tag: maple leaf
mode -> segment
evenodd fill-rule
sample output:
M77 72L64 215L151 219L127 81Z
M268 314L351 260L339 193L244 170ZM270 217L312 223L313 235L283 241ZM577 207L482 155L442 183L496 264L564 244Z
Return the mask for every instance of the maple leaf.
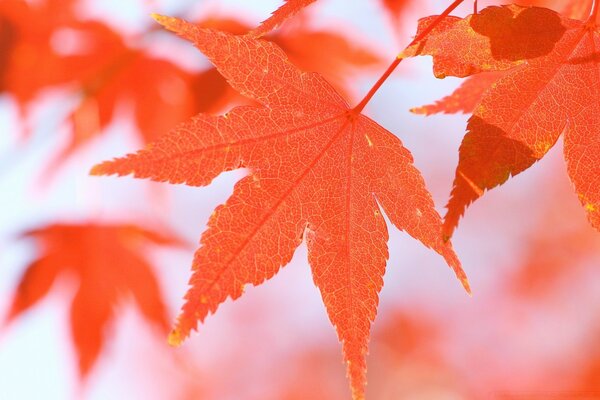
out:
M55 54L51 45L51 38L54 24L61 23L68 18L50 11L55 10L52 3L43 2L36 5L32 5L24 1L13 0L0 2L0 30L2 34L0 38L0 90L11 93L22 104L32 99L40 87L44 86L47 81L51 80L57 63ZM38 67L44 64L44 68Z
M59 163L92 138L98 135L110 124L119 105L128 100L133 106L133 115L144 142L149 142L157 138L159 134L196 113L195 97L192 91L193 74L168 61L150 56L144 49L129 47L121 36L103 24L93 22L71 24L71 30L86 39L86 49L81 53L61 57L61 66L56 83L71 85L80 98L80 102L69 118L72 123L73 128L69 143L55 159Z
M43 0L33 3L22 0L5 0L0 3L0 62L0 91L5 91L13 95L21 106L25 106L40 90L58 83L61 71L65 69L61 60L61 56L56 50L56 34L63 28L70 28L77 20L73 12L75 0Z
M425 44L408 48L404 55L431 54L434 59L434 72L439 78L447 75L464 76L479 72L508 70L482 97L468 123L467 132L460 149L459 163L444 225L445 235L450 236L467 206L483 195L484 191L504 183L511 176L522 172L544 156L564 131L564 149L568 173L592 226L600 230L600 164L597 159L600 152L600 92L596 89L600 83L597 48L600 40L596 23L591 19L587 22L569 19L551 10L533 7L529 8L513 5L487 8L481 14L469 16L464 19L447 18L435 28ZM425 20L420 30L429 23Z
M223 171L247 167L251 173L236 184L233 195L213 212L194 258L191 285L175 328L170 335L170 343L178 344L227 298L238 299L247 284L258 285L275 275L291 258L296 248L306 239L313 278L341 341L355 399L363 397L366 368L365 360L370 326L375 316L388 254L386 225L380 209L384 210L393 224L442 255L468 291L466 277L452 248L441 240L441 220L419 172L412 164L412 157L397 137L347 105L341 96L318 74L302 72L292 65L282 51L273 43L201 28L176 18L156 16L157 21L194 43L211 61L234 88L261 105L237 107L223 117L200 114L138 153L96 165L91 172L95 175L132 174L136 177L195 186L206 185Z
M20 88L14 94L21 100L29 100L33 94L31 89L39 79L44 79L48 74L48 70L52 70L54 63L51 56L49 27L72 20L73 0L43 0L31 4L22 0L1 0L0 5L0 93ZM14 64L18 64L26 78L14 73ZM38 68L42 64L46 68Z
M430 115L438 113L471 113L475 108L484 92L506 72L494 71L493 72L481 73L468 77L453 93L432 104L413 108L411 111L418 114ZM563 9L562 14L571 18L582 19L591 8L592 0L572 0ZM524 5L548 5L549 1L525 1L527 2L520 2Z
M89 223L85 224L54 224L27 232L22 236L36 240L40 248L40 255L28 266L17 287L6 322L11 322L46 296L55 281L61 276L68 275L75 276L78 281L76 293L71 305L71 331L74 344L77 350L80 374L83 378L89 373L103 347L106 326L114 316L114 310L120 300L130 295L134 298L140 310L147 320L166 331L168 327L166 311L156 278L146 260L139 254L148 244L163 245L181 245L180 241L173 237L166 236L132 225L104 225Z
M67 144L51 161L46 171L50 173L68 157L91 139L99 135L112 120L118 106L126 102L132 104L134 117L145 143L154 139L157 133L161 133L196 113L195 98L193 92L193 74L168 61L150 55L142 48L134 47L119 34L103 23L92 21L78 21L75 16L63 11L65 0L54 0L35 5L16 0L0 3L0 31L5 32L0 40L0 62L4 57L7 61L0 64L0 89L14 96L23 114L32 101L43 89L60 86L69 88L79 101L68 120L72 125ZM73 49L64 48L63 43L76 43Z

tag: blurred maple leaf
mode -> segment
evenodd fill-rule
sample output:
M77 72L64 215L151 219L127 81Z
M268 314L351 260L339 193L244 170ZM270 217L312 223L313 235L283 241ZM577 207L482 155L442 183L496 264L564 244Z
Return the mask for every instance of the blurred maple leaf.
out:
M77 290L71 305L71 329L73 341L78 354L80 375L84 377L89 373L103 347L106 326L114 317L114 310L118 303L129 296L133 297L145 318L164 331L168 328L166 311L158 284L150 266L141 254L148 245L175 246L183 244L178 238L161 234L133 225L104 225L93 223L80 224L54 224L27 232L22 237L35 240L40 248L38 257L28 266L17 287L7 318L6 323L10 323L46 296L54 283L61 276L71 276L77 279Z
M129 47L121 36L103 24L92 22L74 23L70 28L74 34L80 35L86 43L82 53L60 57L62 63L56 83L73 85L74 89L80 96L80 102L70 118L73 124L73 131L70 142L58 160L63 159L89 139L98 134L111 122L118 105L129 100L134 108L134 117L144 142L153 141L161 133L196 113L195 99L192 89L193 74L168 61L150 56L142 49L136 49Z
M576 275L583 267L600 265L600 235L581 218L565 218L565 215L575 215L578 210L577 201L570 196L570 189L567 176L561 171L553 171L544 186L552 193L548 196L548 200L540 204L540 213L537 222L523 240L523 255L519 257L514 273L508 275L506 284L512 295L525 296L540 296L551 293L556 284L562 280Z
M412 163L412 157L395 136L347 105L337 92L318 74L303 73L292 65L280 48L270 42L208 30L175 18L157 17L159 22L191 41L208 57L236 90L262 105L239 107L222 117L200 114L140 152L97 165L91 173L98 175L119 174L197 186L206 185L221 172L246 167L253 172L238 183L226 204L217 208L211 217L194 260L191 284L182 313L169 340L177 345L227 298L239 298L246 284L259 285L276 274L281 267L289 262L295 250L306 236L315 284L319 287L330 318L341 341L355 399L363 397L366 371L365 359L370 327L375 315L388 253L386 224L380 211L380 204L394 224L443 256L468 291L468 283L450 244L443 244L440 233L441 221L421 175Z
M551 10L532 7L505 6L487 8L479 14L463 18L449 17L437 26L426 42L405 50L404 56L428 54L433 56L435 76L467 76L478 72L509 70L482 97L469 121L466 134L460 149L460 159L444 225L444 234L450 237L466 207L488 190L505 182L510 176L520 173L545 155L565 129L565 154L569 175L592 226L600 230L600 189L598 182L600 167L597 157L600 151L597 128L600 124L600 98L595 87L599 84L596 48L600 39L596 23L568 19ZM435 16L421 21L419 29L425 29Z
M111 121L117 106L122 102L132 101L135 119L145 141L155 140L156 135L189 117L195 112L194 99L190 85L192 74L168 61L152 57L143 50L129 46L121 35L102 23L94 21L78 21L76 17L53 18L53 10L48 3L41 2L42 7L15 0L4 4L0 9L0 17L3 21L3 29L11 33L3 46L6 50L7 58L0 78L3 90L14 96L23 110L41 89L62 85L68 85L80 100L70 118L73 127L68 145L55 159L55 163L59 163L84 143L101 132Z
M31 4L21 0L8 0L0 2L0 54L0 90L12 94L22 106L32 99L39 90L55 83L57 69L60 69L57 55L52 46L52 36L55 26L71 21L75 18L68 12L71 1L43 1L35 4Z

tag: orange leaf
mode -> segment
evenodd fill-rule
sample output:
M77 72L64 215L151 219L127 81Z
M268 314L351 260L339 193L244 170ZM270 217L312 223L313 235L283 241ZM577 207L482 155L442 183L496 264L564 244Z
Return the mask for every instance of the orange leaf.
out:
M33 5L22 1L13 0L0 3L0 89L14 96L23 111L41 90L51 87L61 86L70 88L79 101L69 118L72 128L67 145L53 159L47 173L54 173L54 168L91 139L99 135L111 122L119 105L129 101L133 107L134 117L145 143L155 139L157 134L190 117L196 111L192 89L193 75L172 63L152 56L142 49L129 45L121 35L102 23L91 21L79 21L62 8L63 0L55 0Z
M469 77L463 82L459 88L449 95L431 105L427 105L411 109L412 112L419 114L429 115L437 113L472 113L486 90L504 74L498 71L493 72L482 73ZM592 0L573 0L564 7L562 14L571 18L582 19L590 11ZM527 1L522 4L541 5L537 3L548 3L548 1Z
M468 123L468 131L461 145L459 163L444 228L446 236L451 235L466 207L488 190L503 183L511 176L521 172L543 157L565 130L565 154L569 175L592 226L600 230L600 163L598 157L600 153L600 92L596 89L600 84L597 49L600 45L600 37L596 23L568 19L550 10L539 8L514 6L491 7L465 19L449 18L433 33L425 44L408 49L406 55L433 54L436 76L453 75L462 76L481 71L498 71L512 67L490 90L486 91Z
M140 254L147 244L164 245L180 244L178 239L168 237L131 225L100 225L91 223L79 225L55 224L25 233L25 237L35 239L40 247L40 256L28 266L16 290L7 319L9 323L41 300L49 291L54 281L61 275L73 275L78 281L78 287L71 305L71 330L79 361L79 369L82 377L86 377L103 348L105 328L113 317L113 311L121 299L131 294L147 320L166 330L168 326L166 311L158 285L150 266Z
M70 24L69 28L73 34L86 41L85 49L79 53L60 57L61 67L57 74L56 84L72 84L81 97L81 101L72 117L74 128L71 147L79 147L81 142L98 133L110 123L118 105L124 101L131 101L134 108L134 116L144 141L151 141L160 133L192 115L194 111L193 97L189 85L192 75L168 61L152 57L143 50L129 47L121 36L103 24L92 22ZM152 85L147 84L152 81Z
M97 165L91 172L96 175L118 174L191 185L206 185L223 171L247 167L251 174L238 182L232 196L212 214L193 263L193 273L183 310L170 337L172 344L178 344L227 298L238 298L247 284L258 285L270 278L289 262L296 248L306 239L314 280L320 290L330 318L341 341L355 398L363 398L366 372L365 358L371 322L375 317L388 252L386 243L388 235L381 207L394 224L442 255L468 291L467 279L450 245L441 240L441 221L419 172L412 164L412 157L395 136L366 117L351 110L337 92L320 75L298 71L274 43L208 30L175 18L156 16L159 22L191 41L209 58L237 91L262 105L237 107L223 117L200 114L138 153Z
M44 3L32 5L24 1L16 0L0 2L0 50L0 90L11 93L22 105L31 100L38 91L49 84L53 80L57 65L56 55L51 44L53 26L68 18L61 14L49 12L56 9L51 7L51 3ZM41 64L45 68L38 68Z

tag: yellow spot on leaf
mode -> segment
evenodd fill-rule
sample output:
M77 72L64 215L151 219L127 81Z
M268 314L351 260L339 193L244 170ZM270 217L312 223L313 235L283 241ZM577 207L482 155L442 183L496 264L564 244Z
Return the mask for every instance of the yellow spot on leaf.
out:
M168 337L168 344L171 346L175 347L179 347L181 344L183 340L181 333L178 329L173 329L170 333Z
M168 28L169 28L173 27L176 22L176 18L165 16L153 13L151 16L155 21L164 26Z

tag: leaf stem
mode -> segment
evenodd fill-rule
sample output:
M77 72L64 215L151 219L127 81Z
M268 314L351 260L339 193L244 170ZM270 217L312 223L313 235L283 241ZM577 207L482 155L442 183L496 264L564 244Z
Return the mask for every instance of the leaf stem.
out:
M402 61L403 60L402 53L400 53L389 66L383 74L369 91L367 94L356 107L352 109L352 113L356 115L360 113L375 94L391 74ZM456 0L445 10L425 29L420 33L410 42L406 48L410 47L424 39L439 23L465 0ZM595 0L595 7L600 0Z

